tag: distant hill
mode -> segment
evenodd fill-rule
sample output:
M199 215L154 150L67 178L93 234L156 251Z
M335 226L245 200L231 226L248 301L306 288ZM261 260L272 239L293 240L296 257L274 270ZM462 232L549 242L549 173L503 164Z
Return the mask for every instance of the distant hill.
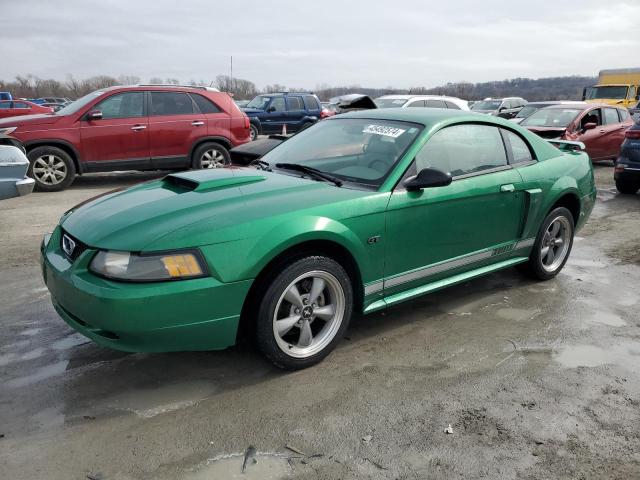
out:
M571 76L566 77L552 77L536 79L524 78L519 78L497 81L478 83L473 84L465 82L455 83L449 83L443 86L427 89L422 88L411 89L411 93L437 94L455 96L469 100L475 100L490 97L496 97L515 96L522 97L530 101L551 100L581 100L583 88L595 84L597 77Z
M573 76L534 79L526 78L519 78L479 83L459 82L432 88L418 87L413 87L409 89L397 89L392 87L382 88L368 88L357 85L342 87L323 85L316 86L316 92L323 101L335 96L356 92L369 95L374 98L386 94L426 94L449 95L468 100L476 100L491 97L520 96L530 101L547 100L581 100L583 87L596 84L596 77Z

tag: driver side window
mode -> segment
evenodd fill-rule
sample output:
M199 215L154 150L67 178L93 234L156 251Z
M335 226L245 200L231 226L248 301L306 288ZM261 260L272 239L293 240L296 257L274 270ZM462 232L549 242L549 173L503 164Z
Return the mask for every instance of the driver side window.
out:
M507 166L507 157L503 141L498 128L489 125L473 124L461 124L445 128L435 133L428 141L417 155L415 160L417 172L427 167L449 173L454 177L471 174L498 167Z
M144 92L128 92L126 93L112 95L94 107L102 112L102 119L129 118L142 117L144 109Z
M601 109L595 109L585 114L580 123L582 130L587 123L596 123L597 126L602 125L601 116Z

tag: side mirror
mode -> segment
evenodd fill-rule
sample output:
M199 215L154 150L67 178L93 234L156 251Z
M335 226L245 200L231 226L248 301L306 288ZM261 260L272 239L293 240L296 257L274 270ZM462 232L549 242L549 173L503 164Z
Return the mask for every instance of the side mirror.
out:
M276 111L275 107L271 106L267 108L266 112L269 113Z
M506 110L506 107L503 106L499 108L498 111L498 112L502 112Z
M99 110L92 110L86 115L87 120L91 121L96 120L100 120L104 117L103 116L102 112Z
M585 131L595 129L597 126L597 124L593 122L589 122L583 125L583 130Z
M424 168L417 175L406 180L403 185L409 191L414 191L426 188L445 186L449 185L452 181L452 177L451 174L443 172L439 170L428 168Z

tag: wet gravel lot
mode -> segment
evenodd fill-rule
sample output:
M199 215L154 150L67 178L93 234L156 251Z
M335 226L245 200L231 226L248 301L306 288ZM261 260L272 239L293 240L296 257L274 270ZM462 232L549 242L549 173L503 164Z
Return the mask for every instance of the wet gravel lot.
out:
M611 166L597 166L598 202L587 227L579 233L567 266L556 279L541 284L523 278L514 270L502 271L354 321L343 342L321 365L299 372L283 373L264 361L246 345L219 352L159 354L127 354L98 347L72 331L55 315L38 269L38 248L42 233L50 231L66 208L103 191L150 178L157 174L92 175L81 178L67 192L51 194L40 193L0 202L0 477L10 479L272 479L397 478L579 479L640 478L640 196L620 196L613 187Z

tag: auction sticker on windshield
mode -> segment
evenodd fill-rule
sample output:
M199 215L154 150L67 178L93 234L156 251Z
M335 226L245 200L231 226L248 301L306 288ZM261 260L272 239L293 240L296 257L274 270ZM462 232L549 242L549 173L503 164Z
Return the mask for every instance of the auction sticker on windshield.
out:
M368 125L363 129L363 133L374 134L386 136L396 138L403 134L407 130L399 128L381 125L375 125L371 124L373 125Z

